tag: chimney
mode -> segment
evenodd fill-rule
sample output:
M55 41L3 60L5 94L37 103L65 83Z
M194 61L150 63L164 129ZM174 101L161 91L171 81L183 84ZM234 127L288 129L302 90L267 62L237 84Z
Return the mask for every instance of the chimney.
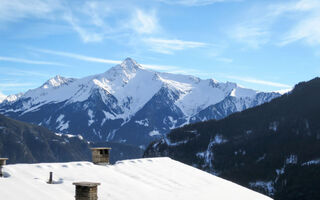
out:
M53 184L53 172L49 172L49 179L47 183L49 184Z
M75 196L75 200L96 200L98 199L97 192L97 186L101 184L100 183L88 182L75 182L72 184L76 186Z
M94 164L101 165L107 165L109 164L109 160L110 152L111 148L105 147L99 147L95 148L91 148L92 154L92 161Z
M6 160L8 160L8 158L0 158L0 177L3 177L3 174L2 169L5 164L6 166Z

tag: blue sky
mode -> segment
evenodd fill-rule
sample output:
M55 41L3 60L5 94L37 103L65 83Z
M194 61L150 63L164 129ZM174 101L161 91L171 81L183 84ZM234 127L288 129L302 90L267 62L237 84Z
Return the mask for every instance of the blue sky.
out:
M223 82L227 81L236 82L243 86L264 91L272 91L290 88L296 83L314 78L320 74L320 0L270 0L266 1L256 0L107 0L103 1L73 0L0 0L0 93L7 95L25 91L29 89L38 87L48 79L58 74L62 76L78 78L104 72L127 57L131 57L147 68L162 71L195 75L201 78L212 78Z

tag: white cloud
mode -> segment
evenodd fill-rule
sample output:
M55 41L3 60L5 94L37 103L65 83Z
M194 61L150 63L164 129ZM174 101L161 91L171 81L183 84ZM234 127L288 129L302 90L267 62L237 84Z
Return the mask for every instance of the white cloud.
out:
M81 27L75 18L71 15L66 15L65 18L70 24L72 27L79 35L83 41L83 42L87 43L88 42L99 42L103 40L103 35L102 33L98 33L94 31L89 31L88 29Z
M1 0L0 7L0 21L16 21L23 18L31 17L44 18L48 18L52 17L53 12L57 11L57 10L61 9L61 5L59 0L28 0L28 2L27 2L23 0Z
M64 56L62 57L67 57L84 61L100 63L114 64L118 64L122 62L121 61L115 60L103 59L101 58L91 57L83 55L66 52L58 51L49 50L45 49L32 49L31 47L31 50L35 50L36 51L53 55Z
M49 0L28 0L28 2L21 0L1 0L0 7L0 28L5 27L3 22L7 23L18 22L28 19L40 19L49 24L66 24L72 28L70 30L75 32L79 35L81 40L86 43L91 42L100 42L107 38L115 38L122 37L126 39L132 35L137 34L149 34L154 33L161 29L156 14L156 10L152 10L148 12L140 8L130 5L123 2L113 1L75 1Z
M156 16L156 12L154 10L148 13L143 11L139 9L137 9L134 14L131 21L130 25L137 33L142 34L150 34L155 32L159 29L158 20Z
M0 22L18 22L26 18L37 19L44 19L48 21L61 22L65 23L65 22L69 23L74 30L78 33L84 42L94 42L102 40L102 36L95 32L91 32L79 25L77 18L73 16L74 11L71 10L71 8L76 8L80 5L71 6L59 0L28 0L28 2L21 0L2 0L0 4Z
M302 41L309 45L320 45L320 0L294 0L296 1L291 1L271 3L262 3L246 12L247 19L235 25L229 33L229 36L237 41L245 44L251 48L258 48L264 45L271 43L278 45L286 45L298 41ZM279 24L285 24L286 28L285 29L279 28L284 26Z
M51 76L50 74L42 72L37 71L23 70L11 68L0 67L2 68L0 69L4 71L0 72L4 75L17 77L18 76L24 77L28 76L35 77L41 77L50 78Z
M30 88L31 87L35 87L37 84L29 82L18 82L12 81L10 82L4 82L0 83L0 91L9 94L17 93L23 91L21 90L26 90ZM14 91L18 91L19 92L14 92Z
M242 1L240 0L159 0L157 1L163 2L169 4L176 4L188 6L201 6L208 5L221 2L239 1Z
M117 12L113 12L117 8L112 8L112 2L96 1L84 1L70 8L66 8L62 19L66 21L70 24L74 31L78 33L80 37L85 43L90 42L99 42L101 41L111 34L112 34L119 28L115 24L113 28L108 25L109 18L112 13L123 13L123 10L117 10Z
M234 39L247 45L252 48L258 48L268 43L273 43L279 45L286 45L298 41L302 41L309 45L320 45L320 0L296 0L294 1L266 4L261 4L260 7L255 7L254 12L248 12L248 19L234 26L233 30L228 33ZM286 24L286 29L277 28L275 27L280 27L278 23Z
M6 90L6 88L12 87L16 88L14 87L22 87L35 85L32 83L0 83L0 88L2 88L2 91Z
M297 0L299 1L288 2L290 3L276 4L269 7L273 11L269 14L279 17L283 16L287 14L295 15L294 19L296 20L296 23L286 32L281 40L280 45L286 45L300 40L305 42L310 45L320 45L320 1L316 0Z
M176 40L172 40L156 38L147 38L149 39L145 39L144 41L150 48L153 51L165 54L171 54L175 51L183 50L193 48L195 48L204 47L208 45L206 43L191 41Z
M113 60L101 58L93 57L77 54L66 52L49 50L45 49L30 49L32 50L48 54L66 57L84 61L91 62L99 63L114 64L119 64L123 61L117 60ZM174 70L180 67L175 66L159 65L149 64L141 64L142 67L154 70L159 70L163 71Z
M243 81L244 82L253 83L261 85L271 86L274 87L291 88L292 86L285 84L276 82L261 80L249 77L232 76L225 76L228 78L235 80Z
M84 42L99 42L107 38L115 38L120 37L125 34L126 40L128 36L133 36L132 32L139 35L152 34L158 32L161 28L158 22L158 19L156 15L156 11L154 10L147 12L141 9L128 9L125 7L119 8L115 8L116 12L109 7L112 6L105 3L101 3L92 2L85 4L84 8L75 11L71 11L65 14L64 18L72 27L79 35ZM107 23L108 21L112 21L112 26Z
M84 42L100 42L107 38L112 38L113 39L121 37L126 40L130 40L133 37L141 37L142 35L155 33L161 30L156 13L156 10L146 11L142 9L133 7L125 6L122 4L120 6L110 2L93 1L91 2L86 2L78 9L69 10L64 14L64 18L79 35Z
M88 1L86 2L85 2L81 10L84 13L90 18L92 24L99 27L106 26L106 23L104 19L111 13L113 9L111 7L107 2L99 1Z
M267 43L269 40L269 33L267 30L263 30L263 28L254 25L248 24L243 24L236 26L235 29L230 32L229 35L236 40L243 43L247 44L249 47L254 48L258 48L263 45Z
M284 37L280 43L280 45L287 45L287 44L301 40L310 45L320 45L320 8L319 10L319 16L315 16L307 18L302 20L287 33L286 33Z
M12 57L4 57L0 56L0 61L14 62L21 63L29 64L42 65L48 65L63 66L67 66L67 65L60 63L45 61L39 61L24 59Z
M270 5L268 9L269 9L270 15L279 16L285 13L289 12L306 11L310 11L315 9L319 7L320 6L320 2L317 0L295 0L297 1L292 1L284 3L279 3L271 5Z

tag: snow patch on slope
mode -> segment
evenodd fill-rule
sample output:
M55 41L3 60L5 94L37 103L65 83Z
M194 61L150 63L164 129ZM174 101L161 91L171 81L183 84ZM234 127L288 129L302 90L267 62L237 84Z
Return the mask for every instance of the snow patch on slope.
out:
M171 116L167 116L167 118L163 119L163 124L166 124L171 127L168 128L172 129L176 128L176 125L178 121L177 120L173 120L175 119Z
M212 162L214 158L214 154L212 149L215 143L216 143L215 140L211 140L209 143L206 151L197 153L196 155L200 158L203 158L204 159L204 163L203 167L210 167L208 168L212 169Z
M78 134L78 135L67 134L59 133L55 133L55 135L60 136L60 137L65 136L69 138L73 138L76 137L80 139L81 140L83 140L83 137L82 136Z
M286 164L297 164L298 160L298 159L297 155L292 154L286 158L285 163Z
M88 111L89 120L88 121L88 126L91 126L94 122L93 118L94 118L93 112L90 108Z
M143 119L145 120L137 120L134 122L142 126L148 127L149 125L149 120L147 119Z
M161 135L158 130L154 130L150 132L149 131L149 136L154 136Z
M320 159L314 159L316 160L311 160L303 163L300 165L305 166L306 165L307 166L312 165L316 165L320 164Z
M264 190L270 195L272 195L270 196L274 195L275 189L274 190L274 185L272 181L267 181L269 182L263 181L257 181L255 182L250 182L249 184L251 188L260 188Z
M230 96L236 97L239 98L244 98L251 97L251 98L255 96L258 92L254 90L240 87L238 86L237 88L233 89L231 93L230 92Z
M212 139L212 144L222 144L227 142L227 140L223 138L223 136L218 134L216 135L215 136L213 140Z
M65 122L63 120L65 116L62 114L56 119L57 124L58 122L57 130L64 131L62 130L68 129L69 125L69 121Z

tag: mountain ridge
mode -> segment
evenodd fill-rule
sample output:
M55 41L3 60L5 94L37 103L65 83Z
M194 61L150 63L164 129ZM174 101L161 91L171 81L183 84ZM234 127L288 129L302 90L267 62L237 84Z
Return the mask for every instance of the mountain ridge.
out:
M71 134L82 134L87 140L98 141L107 141L120 142L137 145L143 148L150 142L173 129L189 123L211 119L219 119L225 117L229 114L235 112L267 102L281 94L277 93L265 93L241 87L234 83L220 83L212 79L203 80L193 76L158 72L145 69L131 58L127 58L122 63L111 68L103 73L78 79L56 76L49 80L40 87L15 96L10 96L0 104L0 113L13 118L45 126L53 131ZM209 108L220 103L224 105L218 109L219 113L212 112ZM142 121L151 123L142 125ZM140 114L142 110L146 115ZM202 115L197 115L202 111ZM144 139L140 141L139 137Z

